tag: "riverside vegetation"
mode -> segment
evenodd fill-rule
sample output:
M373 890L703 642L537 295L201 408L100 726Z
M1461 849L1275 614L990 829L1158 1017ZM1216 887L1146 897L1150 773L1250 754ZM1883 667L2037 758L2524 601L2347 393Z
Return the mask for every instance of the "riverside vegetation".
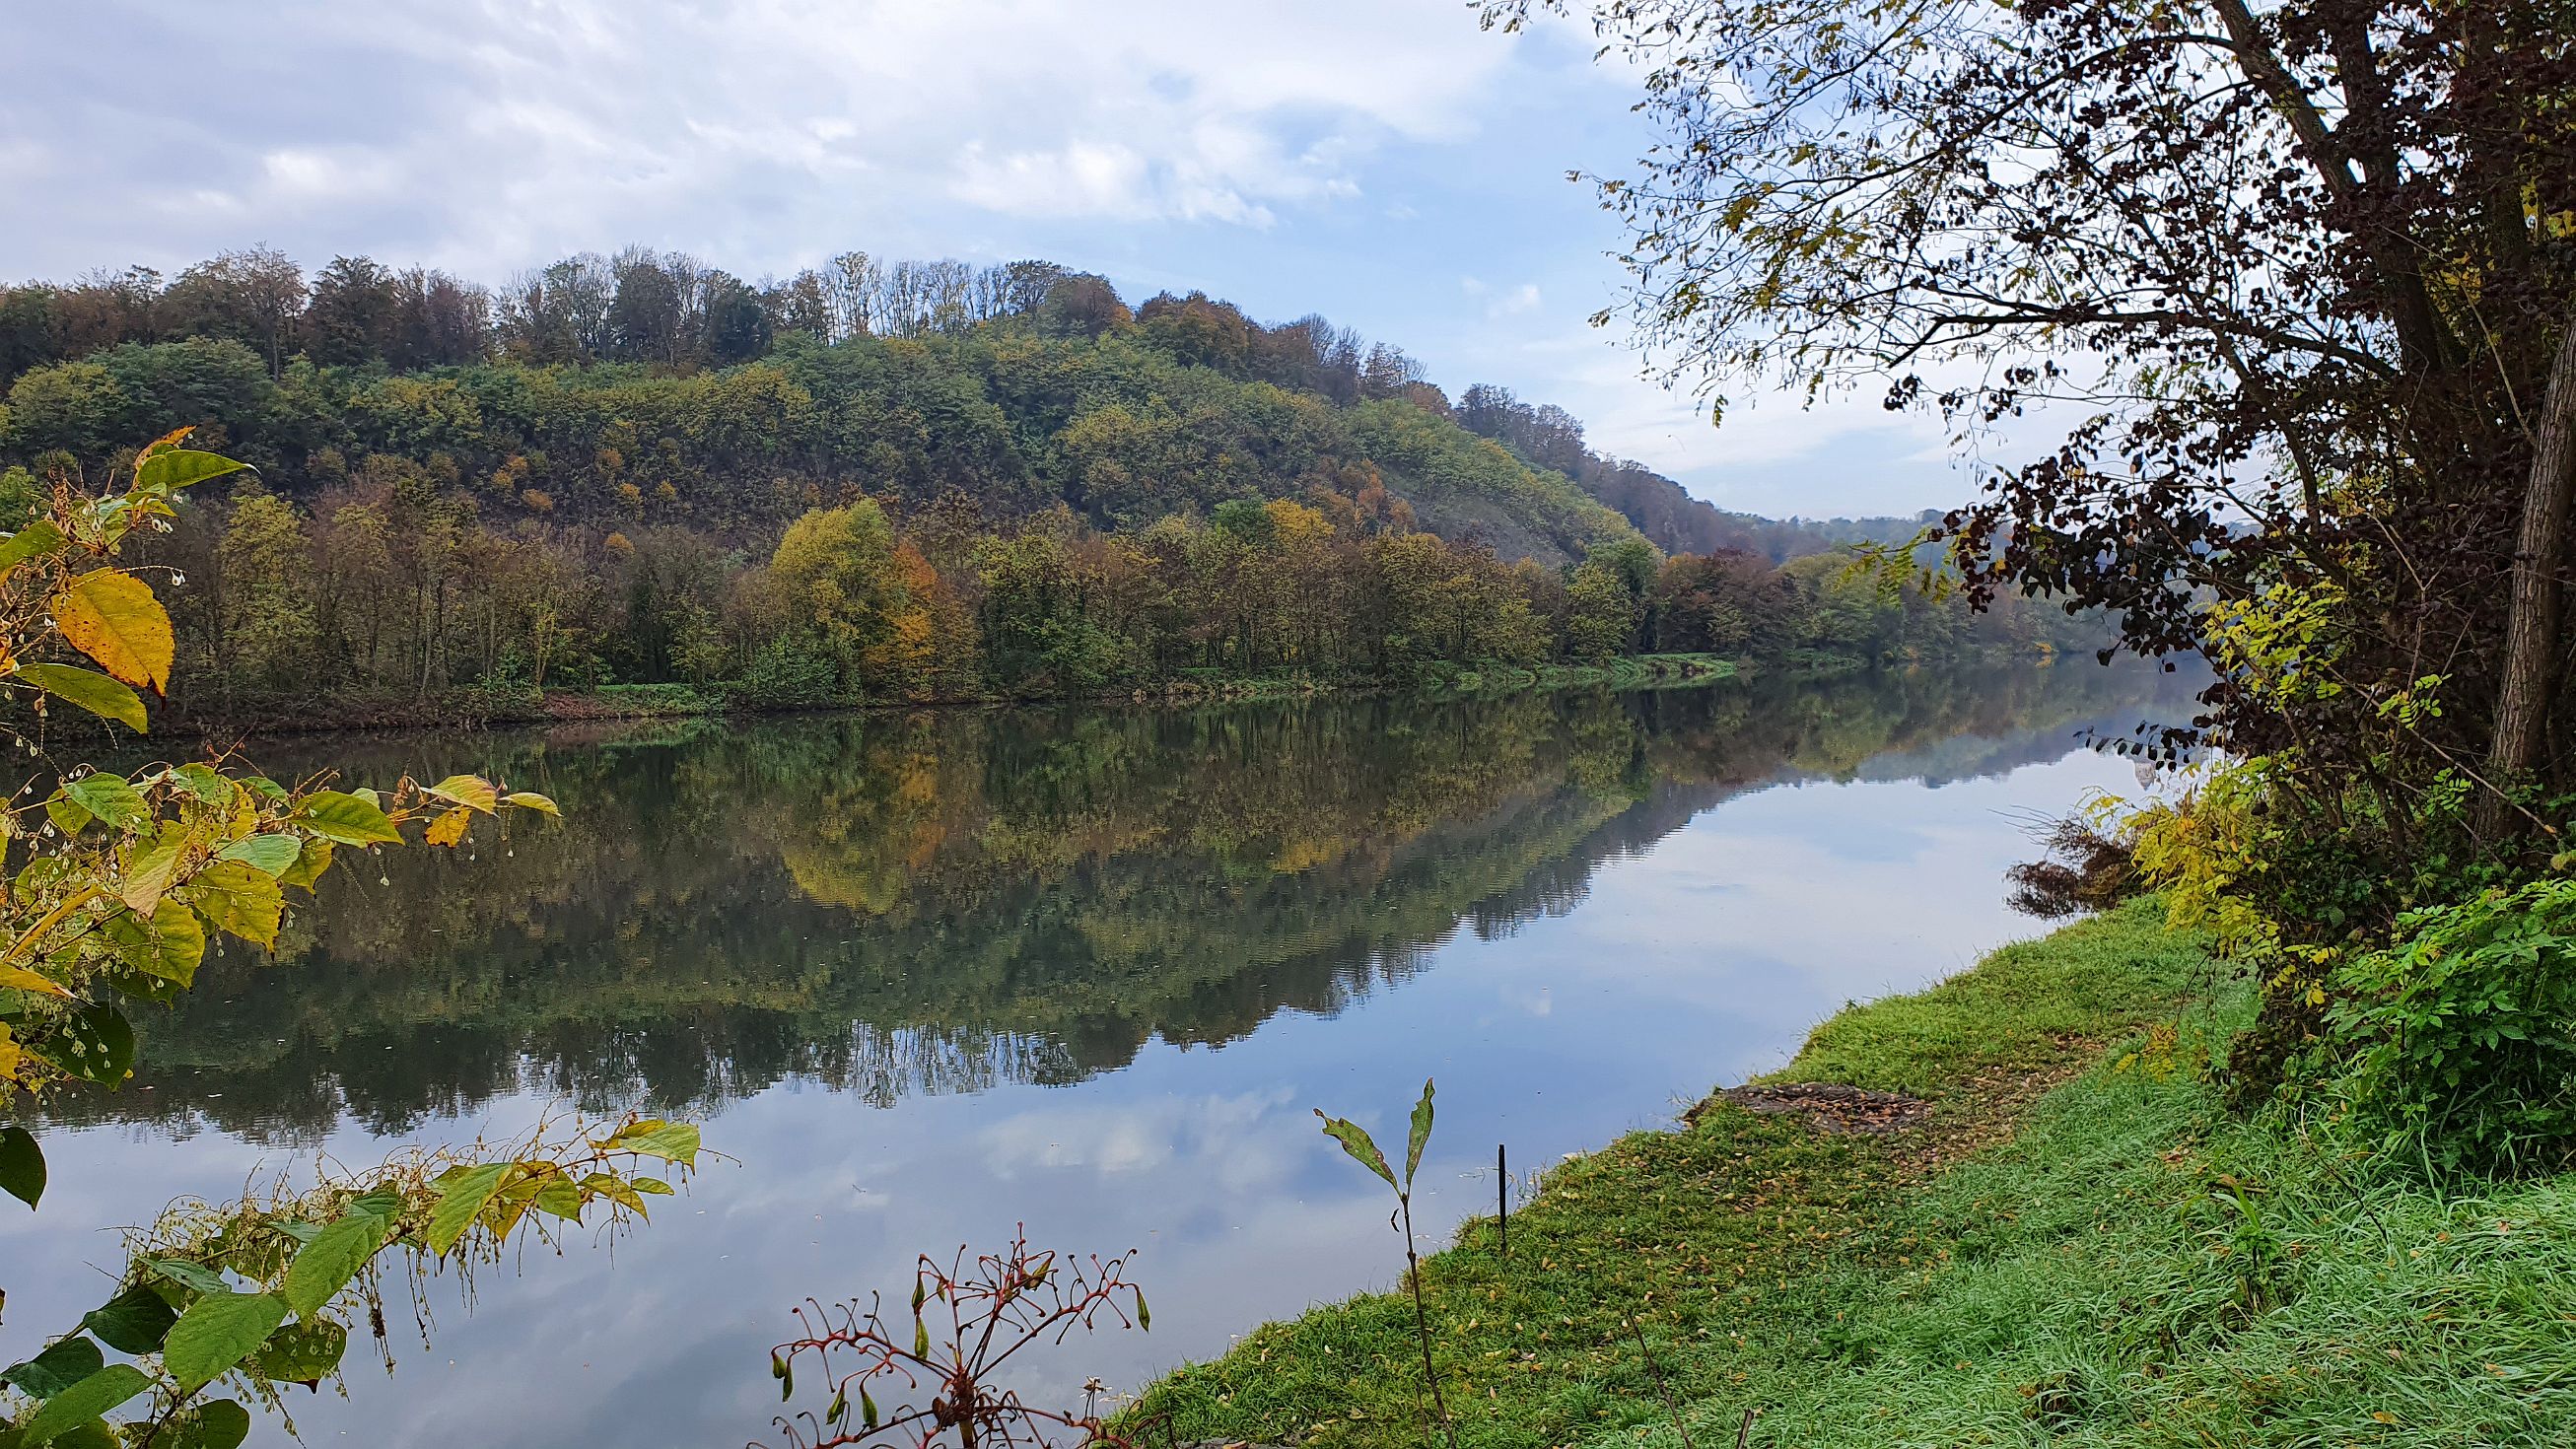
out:
M275 1409L281 1386L335 1375L361 1317L385 1345L384 1264L408 1266L416 1290L425 1271L497 1259L509 1239L546 1236L545 1219L615 1228L645 1214L644 1194L672 1191L638 1162L692 1166L699 1146L695 1127L632 1117L605 1123L549 1123L517 1142L415 1152L379 1167L229 1203L179 1203L125 1234L130 1262L95 1308L0 1376L20 1400L1 1434L14 1446L182 1446L229 1449L249 1435L253 1417L241 1398L207 1396L220 1383ZM12 872L0 900L0 1095L12 1119L0 1127L0 1191L40 1209L50 1178L42 1142L26 1124L46 1102L85 1091L117 1091L133 1074L139 1048L127 1003L168 1003L187 994L216 936L273 947L289 910L288 891L309 892L346 855L408 844L407 825L430 847L460 847L483 818L557 811L551 799L470 775L342 791L317 778L291 787L220 761L162 763L128 775L76 767L54 771L49 790L21 787L0 819ZM177 433L138 451L128 487L96 498L61 489L0 547L0 687L16 707L81 709L142 733L149 719L138 689L164 689L174 662L173 627L148 582L114 561L134 534L167 525L179 489L240 470L238 462L183 446Z
M1629 226L1635 320L1679 370L1711 385L1872 386L1974 434L2046 404L2065 435L1929 528L1978 597L2043 596L2112 609L2128 652L2211 664L2201 715L2154 752L2221 751L2163 800L2101 807L2045 833L2059 857L2016 876L2025 901L2050 912L2111 908L1923 995L1854 1008L1824 1025L1778 1077L1550 1174L1501 1255L1481 1224L1420 1275L1462 1443L1700 1441L1805 1445L2559 1443L2576 1434L2576 1340L2566 1257L2576 1055L2567 839L2576 757L2566 593L2576 475L2576 58L2561 5L2403 0L1879 6L1832 0L1645 0L1596 8L1600 42L1638 66L1664 143L1600 190ZM1423 1441L1410 1303L1372 1297L1263 1330L1221 1361L1182 1369L1144 1399L1187 1433L1385 1444ZM1919 1098L1922 1121L1833 1117L1827 1104L1856 1088ZM1637 1332L1682 1382L1684 1408L1666 1411ZM1497 0L1487 23L1516 27L1544 5ZM1804 1101L1811 1110L1766 1116L1737 1103Z
M390 1358L385 1302L399 1279L422 1305L433 1281L504 1261L506 1247L583 1225L614 1232L642 1219L650 1196L672 1190L657 1162L686 1173L700 1154L695 1127L633 1115L550 1121L518 1140L431 1149L224 1203L181 1201L127 1236L129 1262L100 1304L7 1371L11 1444L237 1445L252 1431L255 1408L290 1417L283 1387L336 1377L361 1324ZM154 1036L157 1055L188 1061L193 990L217 932L289 956L309 949L316 913L300 901L335 863L412 840L453 853L471 850L479 823L506 813L556 816L555 798L462 772L379 791L334 788L327 771L284 785L219 758L116 771L38 761L51 786L12 810L10 906L21 918L4 965L11 1122L0 1133L0 1188L41 1209L49 1182L42 1133L117 1109L102 1094L153 1086L120 1000L173 1008ZM177 653L171 622L143 575L122 562L131 536L173 521L176 491L241 466L168 437L137 453L131 487L99 499L63 487L10 541L8 685L37 712L38 751L65 709L148 730L143 694L166 684ZM1529 727L1524 749L1506 728L1425 734L1390 804L1374 786L1354 799L1387 811L1339 822L1320 815L1312 788L1226 813L1221 790L1109 788L1106 801L1181 804L1212 850L1295 855L1294 875L1338 851L1364 871L1377 848L1331 842L1330 830L1399 842L1436 820L1425 802L1520 794L1536 750L1572 749L1537 765L1585 783L1575 817L1547 828L1582 833L1633 799L1641 740L1615 695L1563 707L1533 694L1489 708ZM971 897L1000 879L1063 871L1036 819L1018 831L972 802L985 762L961 755L946 772L918 738L890 740L906 764L861 781L903 810L806 813L816 838L791 845L788 864L801 892L886 915L912 912L950 876ZM381 884L403 869L405 887L366 904L365 957L374 963L389 943L451 938L485 967L506 924L480 904L388 859ZM1791 695L1787 731L1829 763L1921 729L1941 737L1941 711L2011 711L1999 691L1894 701L1880 712L1835 710L1826 692ZM820 1437L1023 1422L1016 1399L970 1375L966 1387L874 1426L867 1391L788 1427ZM994 1283L1003 1322L1036 1298L1045 1259L1018 1249L983 1279L953 1272L942 1293ZM552 831L504 837L492 870L572 889L580 876L546 866ZM1437 895L1419 930L1445 933L1465 901L1486 902L1494 878L1478 873ZM1150 808L1135 820L1080 818L1054 834L1159 839L1169 826ZM1112 1433L1090 1412L1028 1411L1026 1421ZM1114 741L1059 762L1113 772L1127 766ZM1731 740L1745 735L1739 696L1700 725ZM1109 1266L1052 1325L1091 1319ZM741 793L710 780L704 808L740 817ZM1044 806L1091 798L1060 773L1038 796ZM243 1042L218 1011L210 1051L230 1061ZM1732 767L1747 779L1769 774L1777 758L1757 748ZM974 715L916 716L915 730L973 728ZM549 1011L572 1002L551 978ZM1694 690L1679 703L1720 703Z
M2153 891L1919 996L1857 1007L1822 1026L1770 1094L1799 1112L1713 1101L1685 1130L1638 1135L1551 1173L1502 1254L1478 1225L1408 1278L1412 1294L1320 1310L1151 1389L1137 1412L1178 1434L1415 1444L1440 1429L1488 1445L1656 1437L1776 1443L2559 1443L2576 1431L2566 1191L2576 1154L2569 819L2576 811L2576 660L2566 606L2576 479L2576 45L2556 0L2018 0L1616 0L1591 16L1604 47L1636 65L1661 143L1602 196L1628 227L1636 318L1662 358L1711 387L1869 388L2027 456L1920 533L1880 539L1878 583L1833 575L1913 621L1950 607L2107 609L2126 652L2211 667L2201 715L2158 743L2221 752L2188 793L2054 831L2078 858L2020 881L2037 905ZM871 458L778 490L766 521L825 560L892 559L771 607L805 642L736 627L798 576L772 552L742 614L710 614L727 678L802 655L839 698L908 657L887 600L937 602L935 529L942 499L903 491L938 414L979 421L995 483L1039 483L990 539L977 501L954 596L995 679L1036 692L1204 669L1319 668L1299 638L1326 638L1340 669L1604 660L1636 646L1670 562L1579 478L1470 432L1397 354L1301 324L1255 333L1192 298L1129 313L1092 280L1052 274L1014 301L1010 273L813 291L827 338L863 305L869 336L781 341L756 291L697 273L693 309L656 308L641 259L627 275L578 263L515 284L500 324L527 360L494 364L480 328L429 377L408 352L446 282L339 264L319 282L309 372L286 360L288 306L243 313L264 346L206 340L46 355L10 388L12 446L100 453L131 406L212 411L250 447L276 398L320 423L276 456L281 484L382 487L324 522L449 547L477 495L544 519L558 468L582 510L670 505L781 439L825 437ZM1284 630L1258 610L1193 610L1195 636L1116 613L1120 571L1010 570L1030 538L1062 559L1242 560L1286 535L1367 560L1353 614ZM415 695L443 683L540 681L561 617L485 610L482 652L457 652L454 567L415 569L382 669ZM116 1364L52 1389L79 1408L149 1392L184 1413L203 1329L164 1377ZM48 328L159 288L114 280L29 302ZM190 1303L212 1320L276 1329L292 1285ZM625 448L623 407L584 411L604 386L678 421ZM1084 411L1080 382L1133 367L1168 378ZM2037 412L2064 430L2035 455L1993 432ZM314 520L259 504L289 561ZM109 951L114 932L27 970L62 975ZM1857 1091L1896 1093L1902 1111L1832 1114ZM70 467L28 453L23 502ZM902 394L891 381L963 377L987 389ZM574 418L559 451L515 419ZM1492 0L1492 25L1566 6ZM879 338L878 315L924 319L921 337ZM1943 568L1897 585L1937 544Z
M162 282L142 272L0 292L0 514L31 507L55 479L114 465L131 439L190 424L260 469L140 556L189 581L172 596L183 658L171 712L245 724L542 718L547 711L647 714L848 703L1597 678L1617 660L1630 673L1708 675L1719 659L1798 665L2099 646L2095 618L2018 605L1977 618L1955 597L1850 572L1839 545L1902 542L1917 520L1784 524L1720 513L1643 467L1594 454L1573 417L1480 385L1451 400L1402 355L1313 318L1267 328L1204 295L1154 297L1131 312L1102 279L1035 262L982 270L846 257L759 290L686 258L633 250L567 260L495 290L344 257L312 278L275 253L227 254Z

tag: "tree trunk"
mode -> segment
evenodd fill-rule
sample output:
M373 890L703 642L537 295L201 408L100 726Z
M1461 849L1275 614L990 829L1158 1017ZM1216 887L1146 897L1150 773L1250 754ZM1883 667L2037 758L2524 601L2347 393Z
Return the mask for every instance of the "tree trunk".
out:
M2490 751L2491 779L2500 788L2526 780L2543 765L2549 707L2556 692L2561 577L2571 489L2576 482L2576 315L2565 320L2535 429L2533 455L2512 567L2510 609L2494 735ZM2491 797L2482 807L2483 822L2490 833L2501 820L2504 801Z

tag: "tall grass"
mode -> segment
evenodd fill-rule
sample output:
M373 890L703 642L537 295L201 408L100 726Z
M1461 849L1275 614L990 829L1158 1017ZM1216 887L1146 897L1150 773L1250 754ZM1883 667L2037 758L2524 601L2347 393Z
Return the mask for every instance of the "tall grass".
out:
M2565 1178L2437 1192L2401 1162L2379 1162L2331 1123L2231 1119L2186 1059L2159 1061L2152 1044L2044 1098L2011 1146L1947 1172L1893 1224L1934 1248L1911 1266L1847 1265L1824 1287L1839 1327L1811 1351L1774 1358L1747 1390L1771 1402L1754 1442L1781 1445L2548 1445L2576 1443L2576 1196ZM1706 1422L1731 1426L1731 1409L1709 1405Z

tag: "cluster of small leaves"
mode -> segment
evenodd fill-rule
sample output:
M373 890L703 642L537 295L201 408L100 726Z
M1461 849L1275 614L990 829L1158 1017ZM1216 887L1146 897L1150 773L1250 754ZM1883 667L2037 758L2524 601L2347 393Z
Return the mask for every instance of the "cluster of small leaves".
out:
M251 1413L238 1399L204 1400L208 1386L232 1377L274 1402L272 1386L334 1374L348 1343L344 1305L381 1254L401 1250L428 1264L497 1248L528 1221L576 1224L605 1201L604 1228L644 1216L646 1196L673 1190L637 1163L694 1167L700 1135L689 1125L631 1118L560 1142L537 1136L488 1161L478 1154L412 1161L297 1196L172 1217L138 1243L113 1296L38 1352L1 1373L0 1439L12 1449L51 1444L229 1449L248 1434ZM9 870L0 880L0 1102L13 1105L66 1089L117 1089L133 1072L138 1040L125 1005L168 1002L190 989L212 938L273 947L295 891L308 893L342 855L411 841L456 848L479 821L513 810L555 815L553 801L472 775L344 791L319 778L289 787L216 758L121 773L53 768L49 793L22 788L0 812ZM0 694L69 703L140 732L149 724L138 689L165 689L175 647L169 617L147 582L109 562L135 527L166 525L177 488L242 469L229 459L181 447L178 433L142 450L126 490L101 499L58 487L48 515L0 542ZM0 1122L0 1191L36 1209L47 1190L48 1164L33 1133Z
M1065 1443L1125 1447L1129 1441L1107 1428L1094 1401L1077 1410L1034 1407L997 1381L1004 1366L1033 1345L1056 1344L1108 1316L1123 1326L1150 1330L1150 1311L1142 1291L1124 1278L1131 1254L1084 1259L1030 1250L1022 1227L1006 1251L969 1258L962 1246L946 1266L922 1256L910 1298L910 1330L902 1333L883 1317L881 1299L826 1307L812 1300L795 1311L803 1333L773 1349L771 1364L784 1401L793 1397L800 1365L828 1380L833 1395L827 1408L774 1420L791 1449L823 1449L858 1444L996 1446Z
M675 1190L643 1165L688 1173L700 1152L697 1128L658 1120L630 1118L557 1136L542 1130L482 1161L483 1152L426 1154L311 1190L217 1207L181 1204L129 1243L131 1264L113 1294L40 1352L0 1373L32 1406L0 1439L17 1449L47 1444L227 1449L248 1434L251 1412L240 1399L205 1399L204 1390L230 1380L255 1400L273 1403L280 1385L315 1385L339 1371L360 1310L379 1341L386 1336L381 1301L373 1283L387 1254L403 1255L415 1268L496 1256L514 1234L566 1224L611 1230L645 1216L645 1197Z
M117 999L165 1003L189 989L211 939L227 935L266 949L274 945L294 892L310 893L343 853L407 843L404 827L417 824L426 843L455 848L476 818L514 809L555 814L548 798L463 774L424 784L405 778L391 790L325 788L320 781L290 787L261 776L229 772L220 760L150 767L132 775L83 772L43 796L0 810L0 835L23 846L25 862L0 885L0 921L10 933L0 952L0 986L14 998L0 1012L0 1087L42 1092L73 1081L114 1088L131 1072L136 1041Z
M2561 1171L2576 1154L2576 920L2576 881L2561 877L2408 914L2393 945L2343 961L2330 978L2335 1000L2325 1011L2326 1030L2349 1061L2342 1086L2357 1114L2436 1167L2482 1171Z

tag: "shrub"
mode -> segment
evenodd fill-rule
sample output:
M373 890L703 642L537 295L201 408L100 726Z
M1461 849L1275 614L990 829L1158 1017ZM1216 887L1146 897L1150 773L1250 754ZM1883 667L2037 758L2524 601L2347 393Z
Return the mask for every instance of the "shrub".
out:
M2108 834L2084 818L2065 818L2049 824L2039 836L2047 854L2040 860L2018 864L2005 872L2014 889L2008 902L2013 909L2043 919L2059 919L2109 909L2140 891L2131 840L2124 834Z
M755 656L751 665L733 691L737 697L753 705L768 707L818 707L836 703L838 674L836 663L827 651L806 639L790 636L774 640Z
M2330 1042L2351 1053L2344 1083L2360 1116L2417 1141L2429 1164L2446 1168L2517 1171L2563 1168L2576 1141L2576 924L2576 879L2539 881L2511 891L2491 890L2460 904L2418 910L2403 916L2391 947L2351 958L2336 969L2331 983L2340 999L2325 1015Z

